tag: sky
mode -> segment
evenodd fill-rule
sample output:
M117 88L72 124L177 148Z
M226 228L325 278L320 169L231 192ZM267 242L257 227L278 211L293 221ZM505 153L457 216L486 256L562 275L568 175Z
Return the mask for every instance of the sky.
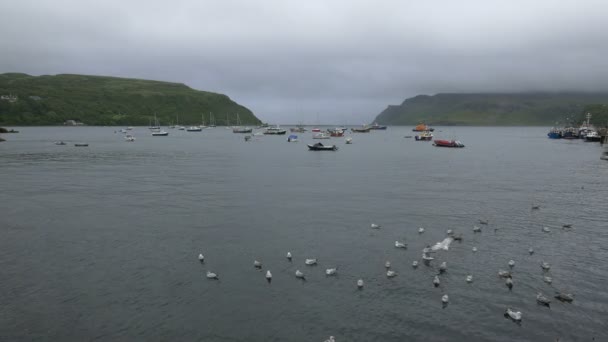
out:
M398 104L415 95L449 92L598 91L608 91L608 1L600 0L429 0L403 1L313 0L174 0L170 1L150 0L0 0L0 72L23 72L33 75L71 73L140 78L184 83L196 89L223 93L250 109L264 122L321 124L325 123L356 124L368 123L387 106Z

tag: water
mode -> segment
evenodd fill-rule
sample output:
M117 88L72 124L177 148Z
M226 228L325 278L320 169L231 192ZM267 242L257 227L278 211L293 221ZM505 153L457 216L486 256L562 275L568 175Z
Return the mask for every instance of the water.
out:
M286 143L286 137L268 136L246 143L241 136L219 127L199 133L170 130L169 137L151 137L146 128L134 128L135 143L128 143L112 128L89 127L29 128L3 136L9 140L0 144L0 341L168 340L173 341L322 341L333 334L337 341L393 341L416 340L449 341L490 340L607 340L608 276L607 230L608 163L599 159L599 144L546 139L546 128L440 128L435 137L458 138L468 146L463 149L444 149L403 137L414 134L406 127L353 135L353 145L345 145L343 138L329 140L340 145L337 152L308 152L306 146L311 134L300 134L300 143ZM440 251L430 266L411 267L412 261L421 259L422 247L444 240L447 228L463 234L464 242L453 241L448 251ZM575 294L572 305L553 300L550 309L535 304L537 290L551 297L557 289ZM497 274L514 258L514 288L510 292ZM524 312L521 326L502 316L507 305ZM439 288L433 288L432 280L441 261L449 262ZM544 284L540 261L551 262L552 285ZM385 275L384 261L390 260L398 276L389 280ZM472 227L480 218L490 221L481 233L473 234ZM206 269L219 273L220 281L205 280ZM338 277L325 277L325 268L338 266ZM319 266L304 266L304 258L319 258ZM306 283L294 278L296 268L306 273ZM408 250L395 249L395 240L408 242ZM441 295L449 294L450 304L442 309ZM271 285L263 277L268 268L274 275ZM253 269L254 258L264 263L262 271ZM364 290L355 289L359 277L365 280ZM201 251L207 258L203 266L196 258ZM73 142L88 142L90 147L74 147ZM288 250L295 256L290 264L284 256ZM372 222L383 225L380 230L369 229ZM472 274L475 282L466 284L465 275ZM66 146L53 145L57 139L69 142ZM565 223L573 223L573 230L560 229ZM542 226L551 227L551 233L542 233ZM528 256L529 246L537 252Z

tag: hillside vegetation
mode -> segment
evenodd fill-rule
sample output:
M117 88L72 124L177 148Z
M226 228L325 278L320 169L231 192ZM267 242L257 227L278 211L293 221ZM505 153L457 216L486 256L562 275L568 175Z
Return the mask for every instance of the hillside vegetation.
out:
M600 113L608 102L608 93L509 93L449 94L445 93L432 96L422 95L407 99L400 105L389 106L377 116L375 121L381 124L398 125L412 125L422 122L435 125L547 125L564 124L571 121L580 122L587 111L594 111L601 115L594 115L591 121L604 126L606 121Z
M37 76L15 73L0 74L0 125L58 125L67 120L76 120L88 125L148 125L155 114L162 125L175 124L178 116L180 125L200 124L204 113L204 120L209 123L209 112L213 113L217 125L236 124L237 112L242 124L254 125L261 122L249 109L234 102L227 95L195 90L183 84L156 81L111 77L67 74Z

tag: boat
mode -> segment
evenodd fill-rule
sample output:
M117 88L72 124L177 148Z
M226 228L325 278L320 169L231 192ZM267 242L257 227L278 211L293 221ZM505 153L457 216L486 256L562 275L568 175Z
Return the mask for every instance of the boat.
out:
M576 128L572 127L566 127L568 128L564 128L561 132L561 138L564 139L578 139L578 131Z
M135 141L135 137L131 135L127 135L126 134L125 139L127 142L131 142Z
M387 128L387 126L383 126L379 125L376 121L370 128L374 130L386 130Z
M268 135L284 135L286 134L286 130L282 129L277 125L275 126L266 128L266 129L263 134Z
M133 129L134 128L130 126L125 129L128 130L128 131Z
M302 124L298 124L295 128L290 128L290 131L293 132L298 133L302 133L307 131Z
M298 139L297 135L290 135L287 140L289 142L297 142L298 140Z
M183 126L180 126L179 125L178 130L184 130L187 129Z
M59 141L55 142L55 145L66 145L66 143L62 141Z
M412 131L419 132L428 131L433 132L434 130L434 128L432 128L423 123L416 125L415 128L414 127Z
M314 139L330 139L331 137L328 133L320 132L316 133L314 133L312 137Z
M319 142L312 145L310 144L307 145L310 151L337 151L338 149L338 147L334 145L328 145L326 146Z
M365 125L360 128L351 128L352 133L353 132L360 133L369 133L372 127Z
M201 132L202 130L202 128L198 126L191 126L186 129L187 132Z
M233 127L233 133L252 133L252 128L240 126L240 120L238 112L237 115L237 126Z
M75 143L74 146L79 147L86 147L90 145L87 143Z
M606 149L605 147L600 157L601 160L608 160L608 146Z
M601 141L601 137L598 133L597 131L591 130L589 131L587 131L585 137L585 141L590 142L599 142Z
M332 129L328 129L328 131L331 137L340 137L344 136L344 130L343 130L340 128L334 128Z
M345 139L345 143L348 144L352 144L352 137L348 137Z
M150 119L149 129L152 130L159 130L160 128L156 115L156 112L154 115L154 127L152 124Z
M433 138L433 134L429 131L424 131L420 134L415 136L415 140L418 141L431 141Z
M462 148L466 146L459 141L457 140L442 140L438 139L436 140L435 140L433 145L439 147L445 147L458 148Z
M547 135L550 139L561 139L562 135L561 134L561 130L555 127L552 127Z
M160 130L154 131L152 132L152 136L168 136L169 134L169 133L165 131L158 129Z
M215 128L216 126L215 118L214 117L212 113L213 112L210 112L209 117L209 124L208 128Z

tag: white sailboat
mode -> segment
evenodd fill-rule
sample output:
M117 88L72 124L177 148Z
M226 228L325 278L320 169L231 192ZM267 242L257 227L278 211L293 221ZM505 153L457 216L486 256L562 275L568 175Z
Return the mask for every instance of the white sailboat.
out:
M233 128L233 133L252 133L252 128L240 126L240 118L238 112L237 114L237 126Z
M210 112L209 124L209 128L213 128L216 127L215 119L214 118L212 112Z

